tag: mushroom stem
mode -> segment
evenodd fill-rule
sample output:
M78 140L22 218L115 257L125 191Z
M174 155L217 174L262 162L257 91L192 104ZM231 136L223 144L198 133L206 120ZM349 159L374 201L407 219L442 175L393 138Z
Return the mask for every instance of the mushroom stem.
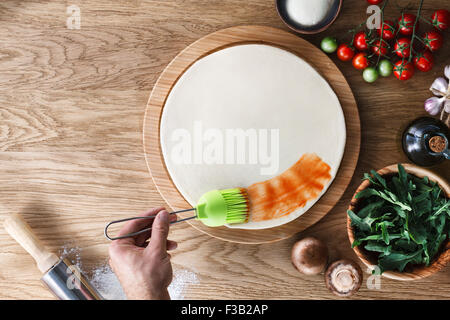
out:
M326 285L329 290L335 294L339 296L350 296L357 292L362 284L363 274L361 269L358 264L353 261L344 259L345 260L339 260L330 265L327 270L325 274L325 279Z

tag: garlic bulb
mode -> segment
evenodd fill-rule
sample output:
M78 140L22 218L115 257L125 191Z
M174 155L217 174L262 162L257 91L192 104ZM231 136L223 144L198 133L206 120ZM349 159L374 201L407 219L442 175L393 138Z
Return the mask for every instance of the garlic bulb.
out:
M424 108L429 114L434 116L441 112L440 117L442 121L444 117L444 113L450 113L450 86L449 81L442 77L437 77L433 82L430 89L435 96L427 99L424 104ZM450 80L450 65L447 65L444 70L445 77ZM450 120L450 116L447 115L447 119L446 121L447 125Z

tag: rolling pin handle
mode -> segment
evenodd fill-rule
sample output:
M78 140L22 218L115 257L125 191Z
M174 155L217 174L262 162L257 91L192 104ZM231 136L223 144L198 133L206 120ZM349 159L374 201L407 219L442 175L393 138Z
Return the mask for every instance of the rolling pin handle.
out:
M35 260L39 269L43 273L45 273L51 269L54 265L58 263L60 259L53 253L47 250L41 242L36 236L30 227L19 214L11 214L4 220L4 228Z

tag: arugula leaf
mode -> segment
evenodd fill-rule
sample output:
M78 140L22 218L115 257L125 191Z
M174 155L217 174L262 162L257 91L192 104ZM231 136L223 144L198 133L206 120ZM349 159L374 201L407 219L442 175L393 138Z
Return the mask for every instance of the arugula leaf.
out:
M416 222L411 222L413 223L409 223L408 227L409 233L410 236L413 241L418 244L425 244L427 241L428 236L427 231L424 225L420 223Z
M448 213L447 207L448 208L450 208L450 202L448 201L440 207L431 217L436 217L446 210L447 210Z
M422 249L417 251L409 254L401 252L392 252L388 255L383 256L378 260L379 266L382 271L389 270L397 270L402 272L407 264L411 262L414 263L421 263L422 259L421 260Z
M380 241L384 241L382 234L374 234L372 235L371 235L358 239L358 241L366 241L371 240ZM400 238L403 236L400 234L389 234L388 237L389 241Z
M357 227L357 229L362 230L360 231L367 232L371 230L370 225L369 225L362 219L351 210L348 210L347 213L351 220L351 225Z
M402 238L395 241L394 242L392 246L392 248L394 248L396 250L408 253L416 251L419 247L415 242L411 241Z
M382 238L386 245L389 245L390 240L389 238L389 234L387 230L386 221L384 221L380 223L382 232Z
M405 170L403 166L400 164L398 164L398 172L399 180L403 186L404 189L407 189L407 183L408 185L407 179L408 181L408 175Z
M445 234L440 234L433 242L429 242L427 246L427 247L429 254L430 257L434 257L437 253L439 249L443 242L447 239L447 235ZM427 265L431 262L429 261Z
M366 245L364 247L366 250L371 251L383 253L384 255L388 255L391 253L392 247L393 246L386 246L377 242L378 241L368 241Z
M393 189L397 194L398 195L400 200L404 202L405 200L406 202L406 193L404 188L403 188L401 183L399 177L393 177L392 179Z
M398 200L398 198L391 192L386 190L385 192L379 191L378 194L380 197L393 204L398 206L404 210L411 211L412 209L409 205L402 202Z
M379 193L377 190L376 190L372 188L366 188L357 193L355 197L357 199L367 198L371 196L377 195L378 197Z
M371 173L372 175L381 185L383 187L386 189L388 188L386 182L386 180L379 175L375 170L371 170Z
M377 211L380 207L384 205L384 201L383 200L379 200L368 204L364 207L358 211L357 215L362 218L366 218L369 214L377 212Z
M397 196L393 193L387 190L383 191L378 191L373 188L367 188L357 193L355 197L357 199L367 198L373 196L377 196L391 203L400 207L404 210L411 211L412 209L409 205L402 202L398 200Z

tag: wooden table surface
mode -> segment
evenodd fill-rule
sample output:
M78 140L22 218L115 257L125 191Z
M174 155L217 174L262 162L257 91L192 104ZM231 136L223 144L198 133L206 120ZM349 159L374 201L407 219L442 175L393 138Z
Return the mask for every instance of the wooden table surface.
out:
M106 262L108 243L103 236L103 227L107 221L131 216L164 203L153 184L145 163L142 145L142 124L145 106L151 89L162 70L180 50L202 36L225 27L248 24L266 25L288 30L278 17L272 0L153 0L6 1L0 2L0 216L5 216L14 212L21 213L45 243L57 253L63 247L72 246L81 248L81 258L87 274L96 266ZM393 78L378 80L374 85L363 82L361 74L346 63L333 59L349 81L359 106L362 129L362 142L360 159L352 182L337 206L321 221L304 232L284 241L261 245L243 245L216 240L183 223L172 227L170 237L180 243L173 255L174 269L196 275L197 280L183 285L183 297L198 299L291 299L336 299L324 286L323 276L305 276L298 273L290 263L290 249L296 240L307 235L314 235L326 241L331 251L331 259L346 258L357 259L349 245L345 229L347 205L364 172L368 170L407 160L401 150L399 136L408 122L424 114L423 101L430 96L428 88L435 77L442 76L444 65L449 63L450 38L447 33L445 45L436 56L436 64L431 72L418 74L409 82L401 82ZM39 282L40 275L32 259L0 227L0 299L51 299L52 295ZM369 290L365 283L354 299L450 299L450 271L448 267L430 278L412 282L401 282L382 278L380 290ZM366 1L361 0L345 0L340 16L331 28L321 34L303 37L317 45L324 35L341 35L365 18ZM67 10L68 5L78 5L81 10L81 30L66 28ZM446 0L425 0L424 13L428 17L435 8L449 6ZM450 165L446 163L431 169L450 180ZM387 16L393 18L399 14L393 4ZM400 0L399 4L411 2Z

